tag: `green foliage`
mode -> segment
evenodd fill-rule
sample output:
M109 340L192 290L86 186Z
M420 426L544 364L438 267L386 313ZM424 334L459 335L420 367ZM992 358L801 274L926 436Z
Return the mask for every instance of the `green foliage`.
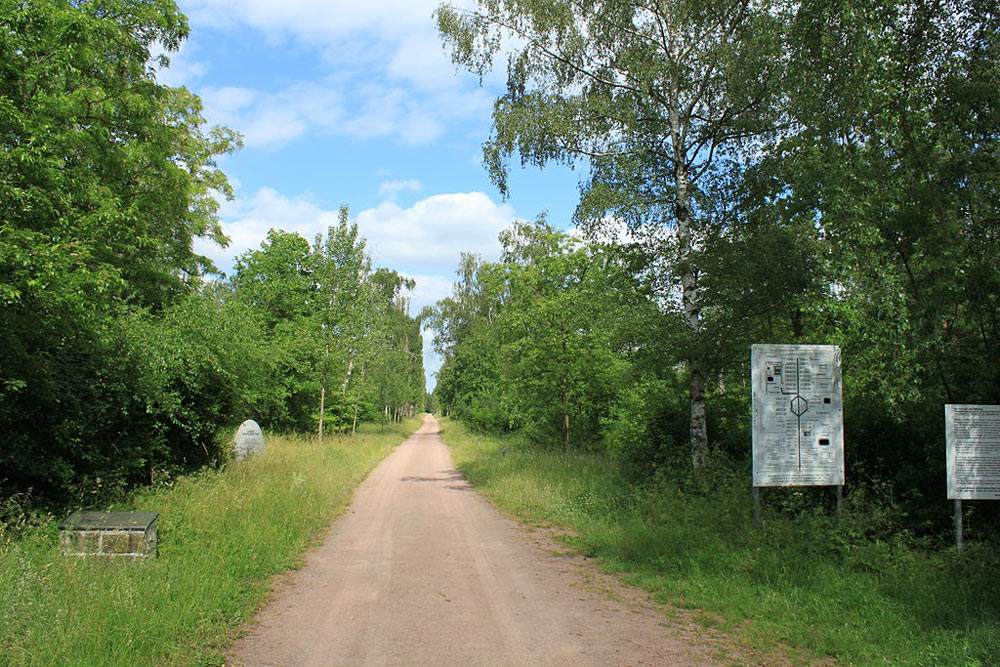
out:
M687 0L668 2L565 2L561 0L480 0L472 11L443 4L437 11L438 27L456 62L481 76L491 69L502 47L511 49L507 67L507 90L494 105L493 134L484 146L484 162L494 183L505 193L511 157L538 167L553 162L590 167L575 219L592 230L611 216L637 230L671 228L675 233L667 244L659 236L648 247L647 269L655 265L669 273L669 288L660 293L663 298L681 298L674 306L687 328L687 335L675 341L684 351L689 386L691 462L695 470L707 464L711 453L707 430L705 389L708 376L703 341L712 335L704 330L699 248L712 239L712 227L704 221L706 182L729 165L759 151L762 142L774 136L783 116L781 83L785 77L784 24L793 9L791 3Z
M695 468L711 469L709 453L736 466L748 463L749 346L754 343L837 344L843 349L848 492L861 498L892 497L879 540L892 531L939 537L950 534L949 506L944 500L942 403L1000 403L998 366L1000 261L997 96L1000 8L994 0L958 0L946 3L834 0L808 3L584 2L508 0L478 2L474 10L441 7L438 27L456 62L483 75L511 36L518 38L507 67L508 87L495 106L493 133L485 145L486 168L502 188L512 161L535 165L563 161L586 169L576 221L595 239L607 223L627 225L634 235L617 254L636 291L652 294L656 310L617 305L623 291L587 293L570 249L523 230L525 253L483 293L492 310L441 303L440 345L447 353L439 399L452 413L481 428L488 421L554 442L562 392L549 378L590 378L573 422L588 430L575 439L603 442L631 480L668 479L687 484L678 447L690 438ZM978 503L976 537L994 543L1000 504ZM679 379L687 383L689 416L679 414ZM601 325L580 327L575 315Z
M445 410L451 410L479 430L495 432L519 428L538 444L559 444L565 449L601 443L600 428L619 389L627 382L632 352L636 345L635 327L659 317L655 305L628 271L623 257L609 248L575 240L542 222L517 224L502 235L504 254L501 264L484 264L466 257L453 297L439 302L431 317L444 363L438 377L437 398Z
M267 595L270 577L298 565L304 551L349 503L353 489L383 457L418 425L414 419L384 430L368 424L354 437L337 437L324 440L268 436L267 455L186 476L165 479L113 509L159 511L159 558L144 563L112 562L59 556L55 519L22 529L17 537L0 533L0 663L24 665L65 664L221 664L232 630L249 620Z
M347 207L340 210L339 222L310 244L297 234L272 229L260 249L249 251L239 258L229 286L235 300L251 311L263 327L261 338L274 372L269 381L280 399L252 404L263 423L275 428L305 431L316 429L321 416L319 409L321 393L323 398L323 422L325 431L352 430L360 420L390 416L394 422L423 403L424 389L420 320L409 315L406 293L415 283L388 269L373 270L356 224L349 224Z
M232 150L238 138L223 129L203 133L199 100L185 90L158 86L148 63L155 43L174 51L187 34L187 22L170 0L71 3L66 0L27 3L5 2L0 7L5 27L0 43L0 136L3 142L0 172L8 190L0 204L6 302L14 306L35 295L54 302L117 290L149 304L162 304L183 285L182 275L198 274L208 262L192 254L189 243L193 235L224 241L216 216L215 191L229 192L225 178L215 167L214 156ZM79 275L72 281L63 280L72 269Z
M803 237L810 256L820 260L826 295L803 302L809 342L836 342L844 349L846 430L856 476L892 481L896 495L905 500L908 527L919 532L948 530L947 507L938 500L943 478L944 434L940 417L943 403L997 403L1000 399L1000 379L991 360L1000 342L994 289L1000 279L997 243L997 168L996 95L982 94L998 78L996 2L963 1L950 4L839 2L804 5L789 26L791 69L788 104L794 123L787 136L745 174L750 186L736 216L780 227L810 225L812 238Z
M407 314L404 293L414 284L391 271L372 272L364 241L343 208L339 221L311 244L297 235L273 230L261 249L242 256L229 285L204 282L215 267L191 250L196 236L226 243L217 216L218 198L232 193L214 158L239 146L239 137L224 128L205 129L197 96L156 83L156 73L167 58L150 56L156 50L176 51L187 34L187 21L172 0L110 0L99 2L44 1L0 3L0 183L4 184L0 205L0 428L8 439L0 452L0 498L22 497L39 503L89 505L118 497L134 485L222 460L217 433L253 416L268 429L313 430L328 411L337 430L354 429L358 421L385 413L397 421L424 400L419 322ZM321 414L320 394L328 396Z
M632 482L641 482L658 476L666 471L679 469L687 462L681 446L687 434L687 418L680 378L668 379L650 378L632 383L620 391L604 420L603 435L606 450L611 458L620 468L624 476Z
M155 44L175 51L187 33L186 21L173 2L163 0L74 3L67 0L0 3L3 30L0 39L0 213L0 428L9 439L0 456L0 497L32 490L37 495L84 500L147 476L152 462L205 461L205 451L165 453L161 446L167 426L145 410L152 397L139 350L130 344L128 313L137 306L159 311L177 302L210 263L190 251L194 236L223 241L214 193L230 191L213 158L237 146L237 136L218 128L205 133L198 99L186 91L157 85L148 61Z
M272 230L260 249L248 252L239 259L231 284L236 299L254 311L265 327L264 339L280 369L272 379L287 400L261 416L275 427L310 431L318 426L320 391L324 390L324 426L326 430L350 430L361 420L389 414L394 420L423 402L422 343L419 320L408 315L407 293L415 283L386 268L372 269L356 224L348 224L348 210L343 208L338 223L310 244L296 234Z

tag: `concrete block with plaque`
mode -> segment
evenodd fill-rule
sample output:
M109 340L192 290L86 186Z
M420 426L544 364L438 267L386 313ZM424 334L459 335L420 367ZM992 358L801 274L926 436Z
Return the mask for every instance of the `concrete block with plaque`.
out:
M60 549L63 556L88 556L115 557L136 559L157 557L158 553L157 521L159 514L155 512L119 512L77 511L70 515L60 526Z

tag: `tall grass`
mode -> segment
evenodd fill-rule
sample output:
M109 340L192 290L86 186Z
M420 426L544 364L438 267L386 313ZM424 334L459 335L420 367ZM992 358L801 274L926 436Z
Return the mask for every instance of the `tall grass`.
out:
M767 517L762 529L754 530L750 521L749 481L723 477L713 489L694 493L666 485L645 489L629 486L604 457L594 454L547 451L520 446L518 442L471 435L457 422L443 421L444 438L452 448L457 464L475 485L503 510L519 518L573 531L564 539L611 570L674 606L702 610L704 622L721 626L764 653L785 645L804 650L816 658L827 657L858 664L884 663L922 665L994 665L1000 663L1000 556L990 547L971 544L960 559L952 550L932 549L904 537L886 540L859 539L851 521L865 521L864 517L848 517L842 527L821 512Z
M139 493L128 504L108 509L159 511L159 558L138 563L59 556L56 519L26 530L16 538L0 536L0 664L50 665L222 664L222 653L234 628L253 615L267 593L270 577L297 565L303 552L348 504L354 488L387 453L418 425L416 419L393 427L364 426L355 437L327 437L322 446L313 439L269 437L266 456L229 464L222 471L208 470Z

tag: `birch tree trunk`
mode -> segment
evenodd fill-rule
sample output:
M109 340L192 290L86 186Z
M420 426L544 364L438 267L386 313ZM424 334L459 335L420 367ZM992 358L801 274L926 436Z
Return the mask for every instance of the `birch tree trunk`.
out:
M690 444L693 469L697 471L706 465L710 457L705 403L703 358L698 350L701 330L701 309L698 291L698 277L697 266L693 256L693 242L689 177L685 162L685 136L688 126L674 110L670 115L671 121L672 142L674 147L674 179L676 190L676 207L675 211L679 251L682 294L682 304L685 320L691 334L691 344L688 354L690 416Z

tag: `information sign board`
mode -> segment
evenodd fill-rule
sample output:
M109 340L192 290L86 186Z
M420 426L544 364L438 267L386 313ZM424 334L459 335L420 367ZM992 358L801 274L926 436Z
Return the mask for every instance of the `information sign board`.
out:
M956 500L981 499L1000 500L1000 405L963 405L949 404L945 406L947 466L947 498Z
M753 486L770 486L844 485L844 454L841 369L841 355L839 347L826 345L753 345L751 351L753 420L752 429Z

